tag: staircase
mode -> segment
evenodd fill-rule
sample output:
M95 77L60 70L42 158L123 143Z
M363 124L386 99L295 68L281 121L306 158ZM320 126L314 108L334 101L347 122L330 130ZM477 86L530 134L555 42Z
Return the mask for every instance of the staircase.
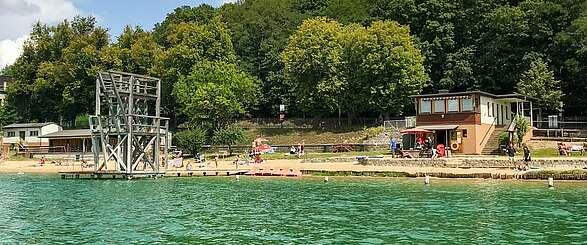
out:
M505 128L498 128L496 127L493 132L489 137L485 146L481 151L481 155L500 155L501 153L499 148L500 144L499 139L501 133L505 131Z

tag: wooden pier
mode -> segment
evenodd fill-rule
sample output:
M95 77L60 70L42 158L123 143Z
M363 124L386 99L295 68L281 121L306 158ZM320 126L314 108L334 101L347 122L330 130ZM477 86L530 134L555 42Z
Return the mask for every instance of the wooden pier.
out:
M164 177L199 177L197 176L205 177L220 176L243 175L249 171L247 170L223 169L216 169L212 170L208 169L206 170L196 170L188 171L184 170L178 171L170 171L163 173L136 173L130 174L114 171L101 171L97 172L91 171L75 171L59 172L62 179L94 179L99 180L118 179L125 180L150 178L154 179Z
M67 172L59 172L62 179L105 179L103 180L110 179L126 179L128 180L138 178L159 178L165 175L162 173L137 173L129 174L121 172L111 171L101 171L97 172L91 171L69 171Z

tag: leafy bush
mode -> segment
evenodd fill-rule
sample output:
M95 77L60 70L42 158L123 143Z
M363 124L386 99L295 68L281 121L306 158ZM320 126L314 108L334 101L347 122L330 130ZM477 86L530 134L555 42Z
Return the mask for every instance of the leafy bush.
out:
M205 130L200 127L193 127L193 128L179 132L175 134L173 139L177 147L183 150L187 150L189 153L194 155L198 153L207 140L207 134Z
M523 142L523 138L529 130L531 125L527 118L526 118L522 116L518 116L515 118L516 128L516 133L518 142Z
M502 132L499 136L499 144L502 145L507 145L509 142L509 136L508 132Z
M507 132L502 132L499 137L499 144L504 146L509 144L509 133ZM518 134L514 133L514 138L513 136L512 142L514 145L518 143L518 140L517 135Z
M76 116L75 121L74 129L75 128L89 128L89 115L87 114L83 114L85 115L80 115Z

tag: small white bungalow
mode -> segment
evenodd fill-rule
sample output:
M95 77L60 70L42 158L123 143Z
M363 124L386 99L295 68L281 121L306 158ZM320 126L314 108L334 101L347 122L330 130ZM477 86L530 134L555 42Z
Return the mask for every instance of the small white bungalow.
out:
M60 131L62 131L62 127L55 123L48 122L46 123L20 123L12 124L8 125L3 128L4 133L2 143L4 147L9 146L13 144L20 144L24 146L49 146L49 140L45 138L40 138L40 136Z

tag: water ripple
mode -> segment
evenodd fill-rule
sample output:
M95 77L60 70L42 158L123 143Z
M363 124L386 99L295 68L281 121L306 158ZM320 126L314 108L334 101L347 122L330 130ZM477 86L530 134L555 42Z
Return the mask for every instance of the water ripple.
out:
M560 182L555 189L547 189L543 182L527 182L484 180L433 180L432 186L424 186L421 180L396 178L384 179L354 178L336 178L325 184L318 178L289 179L269 178L243 178L238 182L231 178L201 178L183 179L169 178L157 180L122 181L117 180L89 181L62 180L53 175L0 175L0 242L32 244L137 244L154 243L177 244L209 243L214 244L259 244L274 243L301 244L316 243L320 244L345 243L369 244L408 243L585 243L587 222L584 218L587 214L587 182Z

